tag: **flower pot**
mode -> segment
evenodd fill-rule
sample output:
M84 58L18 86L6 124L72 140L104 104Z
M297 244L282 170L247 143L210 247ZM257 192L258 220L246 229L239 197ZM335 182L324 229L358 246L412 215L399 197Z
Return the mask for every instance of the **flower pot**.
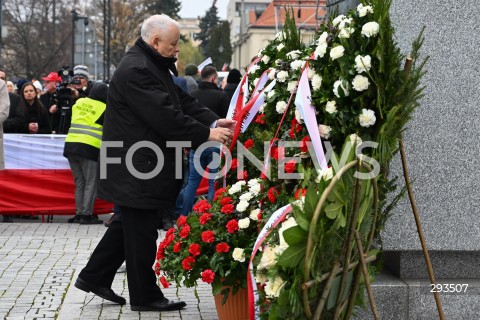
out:
M232 296L232 287L225 303L222 305L223 296L221 293L214 296L215 303L219 320L249 320L248 311L248 294L247 289L240 288L236 294Z

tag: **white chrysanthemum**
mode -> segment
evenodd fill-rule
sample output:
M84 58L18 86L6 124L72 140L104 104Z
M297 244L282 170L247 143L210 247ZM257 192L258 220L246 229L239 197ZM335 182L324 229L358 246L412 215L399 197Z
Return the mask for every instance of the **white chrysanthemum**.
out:
M328 34L325 30L320 36L317 42L317 45L324 44L328 43L327 42Z
M276 69L271 69L268 74L269 81L270 80L271 80L275 79Z
M341 30L339 34L339 38L346 38L344 39L350 38L350 36L354 33L355 29L351 27L349 27Z
M298 58L300 56L301 52L302 51L296 50L289 52L285 55L288 55L286 56L293 60Z
M355 133L350 135L349 134L350 141L352 144L353 145L359 145L363 142L361 138L356 134Z
M252 199L253 197L253 195L249 192L247 192L243 194L238 198L242 201L248 201Z
M245 256L244 249L240 248L235 248L232 253L232 257L235 261L244 262L245 260Z
M328 167L322 170L317 170L317 174L318 174L317 178L315 179L316 183L319 183L321 179L327 181L333 178L333 169L330 167Z
M248 218L240 219L238 222L239 229L244 229L248 228L250 223L250 219L247 217Z
M282 114L284 113L287 107L287 103L284 101L278 101L276 105L276 109L277 113Z
M351 22L352 24L353 18L347 18L343 19L339 24L338 27L339 30L343 30L346 26L348 23L350 26Z
M313 90L317 90L320 89L322 83L322 79L323 80L321 76L317 74L315 74L312 79L312 86Z
M295 111L295 117L298 123L303 123L303 118L299 110L297 108Z
M330 56L332 59L333 60L337 59L343 56L344 54L345 48L343 46L339 45L331 49L330 54Z
M314 72L316 71L310 68L308 68L307 73L308 79L312 79L312 78L316 73Z
M285 48L285 45L283 43L279 43L281 44L277 45L276 49L278 50L276 51L280 51Z
M377 35L379 31L379 24L376 22L369 22L364 25L363 25L362 29L361 34L369 38Z
M348 96L349 94L348 86L347 86L341 78L334 83L334 86L333 91L336 97L340 98L339 89L340 86L343 91L344 93L344 96Z
M288 72L286 71L279 71L277 74L277 80L282 83L286 81L288 77Z
M367 72L370 70L371 66L371 57L368 55L363 56L359 55L358 54L355 58L355 66L356 70L358 73Z
M331 134L332 128L330 126L321 124L318 126L319 130L320 136L324 138L324 139L328 139L330 136L330 132Z
M250 179L247 183L248 187L250 188L256 185L259 185L260 183L260 179L254 178L252 179Z
M240 212L244 212L248 207L249 205L248 201L242 200L236 205L236 210Z
M363 17L367 15L368 13L372 13L374 12L372 7L370 6L364 6L363 4L359 4L357 7L357 10L359 17Z
M271 280L267 281L264 289L267 296L267 297L272 298L278 298L280 294L281 290L285 284L285 281L279 276L278 276L273 280Z
M275 265L276 257L277 257L276 248L270 246L266 246L262 252L262 256L256 270L260 270L267 269Z
M316 60L318 57L323 58L325 54L327 51L328 45L326 43L322 43L317 46L314 53L315 57Z
M334 19L333 20L332 22L333 26L337 26L340 22L344 20L346 17L346 16L342 14L338 16Z
M333 101L327 101L326 105L326 109L325 109L329 114L333 114L337 112L336 101L332 100Z
M298 81L290 81L287 86L287 90L291 93L293 93L296 88L297 82Z
M262 188L260 184L258 184L253 186L248 190L254 195L258 195L261 192Z
M353 89L360 92L360 91L364 91L368 89L369 85L369 81L367 77L360 75L356 75L352 82L352 85Z
M271 99L275 94L275 90L272 90L267 93L267 98Z
M245 181L242 180L237 182L231 186L228 192L230 195L234 194L240 191L243 185L244 186L246 184Z
M266 55L264 55L261 60L266 64L268 64L270 60L270 57Z
M265 114L265 108L267 104L268 103L264 103L259 107L259 111L258 112L263 114L264 112Z
M292 62L291 63L290 65L293 70L297 70L298 69L303 68L304 64L305 66L305 61L300 60L296 60Z
M259 210L258 208L253 210L250 213L249 218L254 221L258 221L258 216L260 212L260 208Z
M367 109L363 108L365 109L362 109L362 114L359 115L359 121L361 126L365 127L369 127L375 124L376 120L375 114L373 110Z
M254 65L249 69L248 73L250 74L255 73L259 68L260 70L260 66L256 65Z

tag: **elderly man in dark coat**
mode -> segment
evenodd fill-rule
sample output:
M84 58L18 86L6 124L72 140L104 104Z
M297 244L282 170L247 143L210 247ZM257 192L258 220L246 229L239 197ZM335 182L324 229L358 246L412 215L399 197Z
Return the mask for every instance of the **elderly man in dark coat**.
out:
M100 180L98 188L98 196L119 205L123 221L114 221L94 251L87 265L80 273L75 285L79 289L92 292L105 299L124 305L126 300L112 292L111 285L117 269L126 261L127 277L132 311L159 311L178 310L187 305L182 301L169 301L156 284L156 279L152 266L155 261L157 232L162 216L158 212L160 208L172 208L182 183L182 151L180 145L190 145L195 148L208 141L226 143L232 136L235 121L222 119L205 107L174 84L170 72L177 75L175 63L178 52L179 28L178 23L165 15L154 15L143 22L141 36L120 62L110 83L100 157Z

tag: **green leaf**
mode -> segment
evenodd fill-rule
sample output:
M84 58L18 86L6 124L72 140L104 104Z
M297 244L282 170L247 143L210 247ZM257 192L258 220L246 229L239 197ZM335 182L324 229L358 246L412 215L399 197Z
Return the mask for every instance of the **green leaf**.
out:
M295 205L294 207L294 216L297 223L303 230L308 231L309 231L310 227L310 220L307 219L303 213L303 212L298 209L295 209Z
M345 204L337 202L334 202L329 204L325 207L325 212L327 217L331 219L336 219L338 215L340 215Z
M302 243L307 243L308 233L299 226L295 226L290 228L283 232L283 236L285 240L290 246L295 244Z
M327 304L327 310L329 310L336 306L337 297L339 294L340 287L341 281L341 277L343 273L342 273L336 277L333 281L333 283L328 297ZM342 296L341 302L343 302L348 296L352 282L353 278L353 270L349 272L348 271L347 277L346 286Z
M282 253L278 259L278 264L283 267L286 268L292 268L297 266L301 260L305 256L306 248L306 243L301 243L303 244L297 244L289 247Z
M304 211L307 218L307 219L311 219L315 210L317 203L319 199L318 198L317 192L315 188L308 188L306 193L305 200Z

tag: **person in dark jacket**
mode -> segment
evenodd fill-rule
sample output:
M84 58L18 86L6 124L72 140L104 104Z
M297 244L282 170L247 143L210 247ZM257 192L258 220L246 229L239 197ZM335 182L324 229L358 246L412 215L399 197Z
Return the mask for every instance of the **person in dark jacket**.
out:
M216 113L220 117L225 117L228 111L229 104L229 100L225 93L220 90L217 85L217 80L218 76L216 68L212 66L205 66L201 72L201 80L198 86L198 89L191 92L191 95L196 98L201 103ZM198 187L202 179L202 175L196 170L194 163L199 162L203 170L206 170L207 166L212 162L214 154L219 152L219 147L209 147L198 154L192 149L189 155L189 174L187 184L179 196L183 203L181 208L176 208L177 214L188 215L192 209ZM207 198L210 202L214 197L214 179L209 177L209 186ZM219 170L215 168L209 168L209 172L210 176L216 173Z
M25 124L27 120L26 118L27 112L25 108L20 105L21 97L17 94L9 92L10 108L9 112L8 117L3 124L3 133L19 133L23 129ZM6 78L6 73L4 69L0 69L0 79L5 80Z
M75 190L76 216L68 220L69 223L78 222L81 224L99 224L104 223L93 214L94 205L96 196L98 172L98 162L103 126L103 121L107 98L108 86L102 83L95 82L90 90L88 98L79 98L72 107L72 122L65 141L64 151L64 155L68 160L74 178Z
M48 114L46 109L40 101L37 96L36 88L34 86L31 82L26 82L20 90L20 95L21 99L20 104L20 108L27 111L26 121L20 129L20 133L41 134L47 134L51 133L51 130L48 118Z
M231 100L237 87L241 80L242 76L239 70L235 69L231 69L226 79L227 84L226 85L223 89L229 99L229 101Z
M96 294L105 299L121 304L126 304L125 299L115 294L111 287L116 272L125 260L126 262L131 311L163 311L178 310L187 305L182 301L172 301L166 298L158 286L152 264L156 256L157 229L163 216L157 214L160 208L173 206L182 182L181 171L181 147L190 144L195 148L208 141L225 143L232 137L235 121L222 119L201 104L174 84L170 72L177 75L175 64L180 33L178 23L165 15L153 15L142 24L140 37L119 63L110 83L100 156L100 181L98 187L98 197L119 205L122 216L121 221L113 221L77 278L75 285L79 289Z
M44 89L45 87L45 92L39 98L42 103L45 107L48 112L49 116L49 120L51 124L52 131L59 134L61 130L60 126L61 118L61 111L58 110L57 103L56 91L58 83L62 82L62 78L55 72L50 72L47 76L42 78L45 82Z

